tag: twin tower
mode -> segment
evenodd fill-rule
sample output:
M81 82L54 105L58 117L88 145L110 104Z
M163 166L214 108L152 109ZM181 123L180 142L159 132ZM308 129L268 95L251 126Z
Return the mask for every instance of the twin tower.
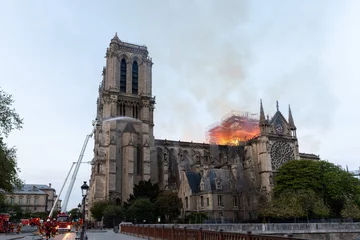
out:
M133 187L138 181L150 179L150 162L151 148L154 142L153 131L154 123L153 116L155 99L152 95L152 61L148 54L147 47L123 42L115 34L106 53L106 66L103 70L103 78L99 88L99 95L97 101L97 119L104 122L96 131L94 135L95 142L90 185L89 203L98 200L109 199L114 199L120 203L126 201L128 197L132 192ZM109 118L124 116L116 121L105 121Z

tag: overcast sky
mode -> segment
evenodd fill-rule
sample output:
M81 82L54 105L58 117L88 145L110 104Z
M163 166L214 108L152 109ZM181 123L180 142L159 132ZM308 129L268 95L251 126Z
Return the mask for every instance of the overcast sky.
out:
M287 118L288 104L291 104L294 119L298 129L300 151L318 154L324 159L351 169L358 169L360 164L356 150L360 148L359 107L360 17L360 1L301 0L225 1L155 1L70 1L24 1L8 0L0 3L0 86L14 97L16 110L24 119L24 130L13 132L7 141L18 148L20 177L28 183L52 184L59 191L72 162L77 160L86 135L92 131L91 122L96 116L96 100L106 49L116 31L122 41L146 45L153 59L153 92L156 96L155 123L155 138L204 142L206 129L232 110L259 113L259 98L263 99L265 113L271 116L276 110L276 100L279 100L280 109ZM90 165L82 164L68 208L76 207L81 200L80 185L90 177ZM89 162L92 158L93 140L90 140L84 159Z

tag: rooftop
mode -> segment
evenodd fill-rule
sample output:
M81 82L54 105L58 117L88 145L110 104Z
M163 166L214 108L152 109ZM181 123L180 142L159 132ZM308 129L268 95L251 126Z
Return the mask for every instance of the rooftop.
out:
M23 189L15 190L14 193L17 194L37 194L41 195L46 194L44 190L54 190L54 189L47 185L39 184L24 184L22 188Z

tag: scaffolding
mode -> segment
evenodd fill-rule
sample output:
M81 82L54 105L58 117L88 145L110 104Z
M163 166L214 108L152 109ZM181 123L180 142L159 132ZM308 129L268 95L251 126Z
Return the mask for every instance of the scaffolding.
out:
M233 111L223 117L220 122L217 122L208 127L206 134L206 141L211 144L224 145L237 145L241 142L246 142L246 141L259 135L260 132L259 125L258 115L247 112L241 112Z

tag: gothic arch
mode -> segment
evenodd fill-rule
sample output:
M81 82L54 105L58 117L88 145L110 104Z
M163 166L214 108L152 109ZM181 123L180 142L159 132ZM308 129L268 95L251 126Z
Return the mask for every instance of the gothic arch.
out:
M135 62L139 63L137 64L140 65L142 64L142 60L141 57L140 57L137 55L133 55L131 58L131 62L137 61Z
M128 63L132 62L132 60L129 54L123 53L122 53L118 55L119 62L120 61L123 59L126 59L124 60Z

